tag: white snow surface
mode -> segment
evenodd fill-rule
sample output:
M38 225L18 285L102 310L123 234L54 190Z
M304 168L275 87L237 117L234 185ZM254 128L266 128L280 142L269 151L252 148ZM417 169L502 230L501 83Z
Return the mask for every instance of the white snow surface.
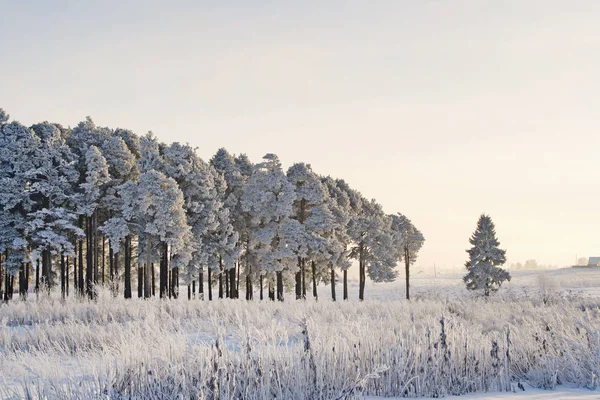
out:
M33 293L28 301L15 300L0 306L0 398L21 398L26 390L52 398L112 398L131 392L139 397L154 384L156 397L168 398L197 375L207 377L217 370L236 377L215 389L209 380L183 397L206 396L207 391L219 390L224 399L246 384L245 398L317 398L310 388L318 387L323 398L336 398L349 388L355 388L355 395L370 399L391 398L408 387L410 396L434 397L431 392L439 389L438 396L453 398L449 377L462 359L473 358L464 365L472 386L457 385L472 393L456 396L462 399L600 399L597 381L600 370L600 269L569 268L554 270L513 272L513 279L489 300L479 299L463 286L461 273L428 276L415 270L411 287L413 300L406 302L403 279L392 283L367 283L365 302L357 302L358 282L349 284L350 302L330 302L330 286L320 285L319 300L296 301L289 291L285 302L230 300L147 300L112 298L108 290L100 289L97 303L72 299L62 302L56 294L36 300ZM507 328L510 328L511 375L504 370ZM444 317L449 354L441 343L440 318ZM498 361L490 358L491 342L498 342ZM368 379L368 375L384 364L388 368ZM303 351L308 336L311 352ZM517 380L525 386L524 392L516 388ZM338 301L341 296L341 285L337 285ZM448 354L450 364L443 361Z

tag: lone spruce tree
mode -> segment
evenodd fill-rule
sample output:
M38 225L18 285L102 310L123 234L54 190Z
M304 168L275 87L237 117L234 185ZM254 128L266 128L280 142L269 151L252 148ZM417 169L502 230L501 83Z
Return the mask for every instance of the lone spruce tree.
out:
M498 248L500 244L496 237L494 224L489 216L483 214L479 219L476 230L469 241L474 246L466 252L469 254L469 259L466 263L466 267L468 272L463 279L468 290L483 290L484 296L489 296L490 292L494 292L498 290L504 281L511 280L510 274L505 270L499 267L506 262L505 250Z

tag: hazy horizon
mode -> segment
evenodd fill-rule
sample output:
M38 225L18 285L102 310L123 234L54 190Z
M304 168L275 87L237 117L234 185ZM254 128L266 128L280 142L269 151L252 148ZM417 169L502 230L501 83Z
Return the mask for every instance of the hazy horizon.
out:
M286 168L297 161L310 163L317 173L342 178L368 198L376 198L388 213L400 212L408 216L427 238L416 266L423 270L461 268L480 213L492 216L502 248L507 250L508 264L534 259L540 264L573 265L578 257L599 256L600 198L600 170L594 150L600 147L600 112L597 99L600 92L600 2L590 1L433 1L325 2L311 8L305 1L274 4L267 2L169 2L166 9L158 2L96 2L55 1L1 2L0 39L4 59L0 64L0 105L15 119L27 125L46 120L72 126L90 115L99 126L129 128L141 135L151 130L163 142L189 142L206 161L222 146L234 154L245 153L256 163L267 153L277 153Z

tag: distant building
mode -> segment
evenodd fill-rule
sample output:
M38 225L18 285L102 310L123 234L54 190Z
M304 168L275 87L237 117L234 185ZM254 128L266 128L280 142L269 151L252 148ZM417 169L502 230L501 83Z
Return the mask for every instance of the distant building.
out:
M592 267L600 267L600 257L589 257L588 264L587 266Z

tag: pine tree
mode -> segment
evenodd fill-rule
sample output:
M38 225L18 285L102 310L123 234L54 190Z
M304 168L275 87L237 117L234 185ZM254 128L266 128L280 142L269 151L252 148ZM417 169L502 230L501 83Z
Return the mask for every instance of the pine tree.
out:
M467 251L469 258L465 265L468 271L463 279L468 290L482 290L485 296L489 296L490 293L498 290L504 281L510 281L511 277L507 271L499 267L506 262L505 250L498 248L500 244L496 237L495 227L490 217L484 214L478 220L476 229L469 241L474 246Z
M410 300L410 267L416 260L419 251L423 245L425 239L421 232L412 224L410 220L398 212L398 215L391 215L392 223L393 241L397 262L404 261L405 267L406 299Z
M277 156L273 154L268 154L263 157L264 161L257 166L244 189L242 197L242 205L244 209L251 217L249 235L249 251L253 253L254 258L248 259L249 263L246 272L247 276L251 277L258 272L260 278L263 272L268 280L276 279L277 299L283 301L283 278L284 270L287 274L296 267L296 257L293 247L293 241L288 240L298 228L298 222L290 219L293 211L292 207L296 197L293 186L287 179L282 170L281 164ZM264 271L259 270L259 265Z

